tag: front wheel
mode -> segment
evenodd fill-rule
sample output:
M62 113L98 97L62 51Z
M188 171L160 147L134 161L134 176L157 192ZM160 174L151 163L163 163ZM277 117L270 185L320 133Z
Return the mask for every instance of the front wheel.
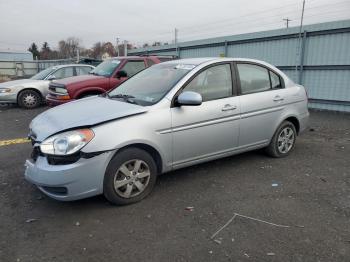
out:
M38 107L41 103L41 95L37 91L31 90L25 90L21 92L20 93L18 96L18 102L19 106L23 108L30 109Z
M297 132L296 131L295 127L292 123L288 121L284 121L278 128L273 137L269 145L266 149L267 152L270 156L278 158L287 156L293 149L295 145Z
M146 197L152 190L156 181L157 175L157 168L154 160L150 154L143 150L138 148L127 148L116 154L110 162L107 168L104 179L104 195L112 204L123 205L134 203L139 201Z

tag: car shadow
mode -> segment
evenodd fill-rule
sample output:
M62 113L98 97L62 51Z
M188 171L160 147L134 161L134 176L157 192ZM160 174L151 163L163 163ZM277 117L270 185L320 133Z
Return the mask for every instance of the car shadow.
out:
M151 195L152 199L156 197L158 193L162 194L162 192L169 190L172 188L183 187L181 184L187 184L193 182L198 179L207 180L208 178L215 179L215 176L221 175L216 173L218 169L233 169L239 166L248 165L254 160L262 160L271 159L264 152L264 150L256 150L254 151L248 152L215 160L169 172L161 175L158 178L155 186ZM66 202L52 199L40 193L46 199L48 204L64 209L67 208L76 210L90 208L96 209L117 208L126 208L129 206L137 205L145 201L153 201L148 197L140 202L124 206L117 206L110 203L105 199L103 195L100 195L84 199Z

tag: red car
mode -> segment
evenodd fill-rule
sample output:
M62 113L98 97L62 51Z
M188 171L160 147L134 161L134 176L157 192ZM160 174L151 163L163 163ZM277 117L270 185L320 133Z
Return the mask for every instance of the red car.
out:
M163 62L165 58L153 56L141 57L133 56L127 57L117 57L106 60L100 64L87 75L72 77L50 83L49 89L49 93L46 97L46 101L49 106L55 106L77 99L89 96L101 94L117 86L128 78L134 75L145 68L158 63Z

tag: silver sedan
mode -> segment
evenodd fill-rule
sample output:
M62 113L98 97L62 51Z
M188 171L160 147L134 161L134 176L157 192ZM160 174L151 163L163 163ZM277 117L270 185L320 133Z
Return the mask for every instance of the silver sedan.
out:
M33 145L32 157L26 161L25 178L50 197L60 200L74 200L101 194L114 204L128 204L141 200L151 192L158 174L255 149L265 148L267 153L273 157L285 157L293 150L297 137L307 126L309 115L307 105L307 96L304 87L296 84L274 66L258 60L225 58L199 58L171 61L155 65L142 71L108 93L63 105L49 110L36 117L30 125L30 135Z
M89 73L94 67L90 65L74 64L69 64L67 65L63 65L53 66L46 69L40 72L29 79L25 79L10 81L4 83L0 83L0 103L18 103L20 107L27 108L34 108L38 106L45 101L45 98L48 93L48 89L50 81L79 75L85 75Z

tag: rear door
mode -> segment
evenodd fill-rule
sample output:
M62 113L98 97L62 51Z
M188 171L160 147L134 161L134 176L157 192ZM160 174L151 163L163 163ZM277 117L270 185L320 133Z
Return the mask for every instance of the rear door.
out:
M236 147L238 143L239 125L239 116L240 110L239 103L239 99L235 94L232 83L232 75L231 68L234 64L226 63L212 65L201 71L183 88L182 92L187 91L193 91L201 94L204 102L198 106L175 106L171 108L172 122L173 146L173 163L174 167L180 166L214 157L229 152Z
M239 145L242 147L257 146L267 143L272 137L279 120L282 111L286 103L287 99L286 91L282 79L277 73L262 65L254 63L237 62L236 65L239 87L241 110L240 132Z

